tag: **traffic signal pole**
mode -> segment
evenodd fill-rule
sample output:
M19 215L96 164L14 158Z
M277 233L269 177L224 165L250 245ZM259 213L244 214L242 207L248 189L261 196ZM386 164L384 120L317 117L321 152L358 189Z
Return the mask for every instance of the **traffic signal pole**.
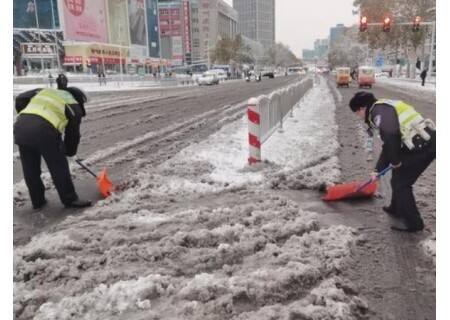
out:
M433 59L433 53L435 42L435 22L432 22L431 26L432 30L432 34L430 44L430 48L429 65L428 72L430 73L430 77L431 76L433 69L433 63L432 65Z
M373 23L367 23L368 26L382 26L385 24L380 22L375 22ZM404 22L400 23L394 23L394 25L410 25L410 26L414 25L414 23L408 22ZM420 25L433 25L436 23L434 22L421 22Z
M432 72L433 64L433 54L435 43L435 21L429 22L421 22L420 20L420 24L416 22L417 23L411 22L405 22L395 23L395 25L402 26L413 26L426 25L430 25L432 29L432 33L430 43L429 63L429 67L428 68L429 72ZM368 20L364 17L364 22L365 28L361 28L361 24L360 27L360 31L362 32L366 31L368 25L369 26L385 26L385 23L378 22L368 23L365 21ZM390 27L389 25L389 30L386 32L390 32ZM389 24L390 26L390 21L389 20Z

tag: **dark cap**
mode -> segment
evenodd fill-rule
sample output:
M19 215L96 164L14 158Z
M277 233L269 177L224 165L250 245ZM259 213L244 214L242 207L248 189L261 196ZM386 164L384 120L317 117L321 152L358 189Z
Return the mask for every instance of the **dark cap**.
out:
M377 99L375 97L372 93L365 91L359 91L352 97L349 103L349 105L352 111L355 112L364 107L369 107L375 103Z

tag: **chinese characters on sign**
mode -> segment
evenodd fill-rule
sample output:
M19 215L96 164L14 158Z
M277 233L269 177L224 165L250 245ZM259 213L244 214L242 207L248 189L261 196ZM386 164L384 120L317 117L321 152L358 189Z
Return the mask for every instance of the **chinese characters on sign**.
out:
M79 16L83 13L84 9L84 1L86 0L65 0L66 7L68 8L71 13L75 16Z
M56 55L56 49L54 44L49 44L29 43L21 43L22 53L24 57L46 56L51 57L55 55Z

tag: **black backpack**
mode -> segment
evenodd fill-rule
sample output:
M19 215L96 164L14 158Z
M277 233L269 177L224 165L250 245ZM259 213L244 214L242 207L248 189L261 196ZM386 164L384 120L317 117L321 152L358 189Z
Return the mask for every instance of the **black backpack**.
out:
M15 100L15 108L17 113L19 113L27 106L30 101L38 92L42 90L41 88L37 88L39 89L35 89L24 92L18 95Z

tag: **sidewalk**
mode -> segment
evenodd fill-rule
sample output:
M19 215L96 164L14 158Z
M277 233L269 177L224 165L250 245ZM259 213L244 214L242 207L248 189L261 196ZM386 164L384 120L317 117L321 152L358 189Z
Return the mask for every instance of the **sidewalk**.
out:
M391 87L393 89L400 89L400 91L407 91L411 94L418 98L424 99L431 99L431 100L435 99L436 93L436 87L435 83L426 82L425 86L421 86L421 81L417 80L409 79L385 78L379 77L381 78L376 78L376 82L375 85L380 85L387 88Z

